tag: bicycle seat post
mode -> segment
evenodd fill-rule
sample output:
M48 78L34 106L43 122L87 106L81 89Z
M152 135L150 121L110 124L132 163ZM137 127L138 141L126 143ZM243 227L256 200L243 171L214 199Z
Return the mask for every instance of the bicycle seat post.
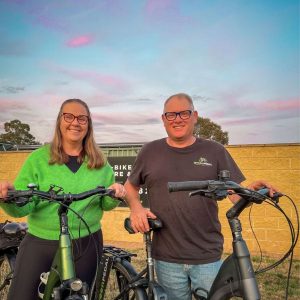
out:
M148 277L150 282L154 281L154 264L152 256L152 249L151 232L149 231L144 233L144 240L146 248L147 264L148 273Z

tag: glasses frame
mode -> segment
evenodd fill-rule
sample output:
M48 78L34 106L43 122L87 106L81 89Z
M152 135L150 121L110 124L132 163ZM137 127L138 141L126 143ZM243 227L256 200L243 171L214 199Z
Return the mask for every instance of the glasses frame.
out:
M87 124L89 120L89 116L85 115L80 115L76 116L71 113L62 113L62 116L65 122L71 124L76 118L77 120L77 122L81 125L85 125ZM72 116L73 117L72 121L70 121L66 120L66 115ZM86 117L86 121L82 120L83 119L78 119L81 117Z
M177 117L178 116L179 116L181 120L186 120L190 119L192 114L195 111L191 110L183 110L185 111L175 112L165 112L164 115L166 119L166 120L171 121L175 121ZM184 112L189 112L189 116L186 118L182 118L182 113L186 113ZM170 115L168 118L168 114L175 114L175 118L174 119L172 116L170 120Z

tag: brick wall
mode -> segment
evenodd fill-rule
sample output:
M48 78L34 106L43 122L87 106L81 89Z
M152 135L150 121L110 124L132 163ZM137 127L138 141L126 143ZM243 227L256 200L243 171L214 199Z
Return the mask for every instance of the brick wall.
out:
M251 145L229 146L227 148L247 178L246 184L257 179L265 179L271 182L283 192L295 200L298 207L300 202L300 144L274 144L269 145ZM254 205L251 211L251 223L249 219L250 208L246 210L241 217L243 228L243 235L247 242L250 250L253 254L258 253L259 248L254 238L251 230L250 223L258 239L263 252L272 256L278 256L282 255L284 251L288 249L290 244L290 237L288 225L283 216L272 207L266 204ZM142 237L140 234L130 235L123 229L123 219L129 215L129 210L126 208L118 208L114 210L105 213L102 221L104 237L106 243L142 243ZM0 152L0 181L5 180L13 181L26 157L31 152ZM224 247L226 252L230 252L231 246L231 235L227 221L225 217L225 212L232 206L227 199L219 203L219 214L222 225L222 229L225 239ZM291 205L287 198L281 198L280 205L286 212L289 217L295 222L296 218ZM296 249L296 257L300 259L299 242ZM8 218L1 210L0 212L0 220Z

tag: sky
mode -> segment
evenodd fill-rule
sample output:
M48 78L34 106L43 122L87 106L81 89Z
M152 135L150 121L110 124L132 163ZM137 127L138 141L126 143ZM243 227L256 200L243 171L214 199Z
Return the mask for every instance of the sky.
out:
M79 98L85 101L91 110L97 143L142 143L167 136L161 120L164 101L171 95L181 92L191 95L200 116L211 119L229 133L229 145L249 144L300 143L300 103L299 56L300 50L299 27L299 0L219 0L63 0L0 0L0 133L4 133L4 123L16 119L30 125L30 132L42 143L51 141L54 131L55 120L61 104L66 99Z

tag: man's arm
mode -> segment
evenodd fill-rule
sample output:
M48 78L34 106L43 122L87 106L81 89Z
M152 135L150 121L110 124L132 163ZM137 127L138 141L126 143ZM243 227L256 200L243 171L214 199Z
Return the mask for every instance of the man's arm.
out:
M130 217L132 228L133 228L135 232L139 232L143 233L149 231L149 226L147 218L156 218L156 216L149 210L143 207L140 201L139 192L139 187L138 187L134 185L127 179L127 180L124 185L125 188L127 193L126 192L125 200L130 208L131 212Z

